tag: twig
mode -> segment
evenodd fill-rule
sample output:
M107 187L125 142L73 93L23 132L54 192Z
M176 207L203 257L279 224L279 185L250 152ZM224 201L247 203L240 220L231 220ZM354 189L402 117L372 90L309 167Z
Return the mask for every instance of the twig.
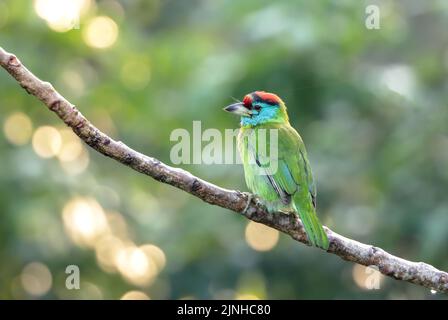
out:
M123 143L114 140L94 126L81 114L77 108L57 92L50 83L44 82L31 73L14 55L6 52L0 46L0 64L29 94L33 95L41 101L52 111L86 143L94 149L104 155L114 159L135 170L159 181L173 186L191 194L210 204L226 208L243 215L249 219L269 226L291 236L294 240L308 244L307 238L300 220L296 216L279 213L271 214L255 199L243 214L248 198L247 194L237 191L224 189L199 178L184 170L171 167L152 157L147 156L132 149ZM326 228L330 244L327 252L335 254L345 260L368 266L374 266L383 274L399 280L403 280L441 292L448 293L448 273L437 269L430 265L422 262L413 262L400 258L374 246L365 244L342 236Z

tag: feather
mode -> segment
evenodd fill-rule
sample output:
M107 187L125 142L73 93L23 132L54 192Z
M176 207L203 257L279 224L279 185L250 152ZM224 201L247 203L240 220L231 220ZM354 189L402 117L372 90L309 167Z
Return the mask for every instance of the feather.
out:
M327 250L329 245L328 239L316 213L316 187L304 144L299 134L286 122L265 122L250 128L242 127L238 138L240 151L243 162L246 182L249 189L267 202L269 208L273 210L289 206L296 212L302 221L305 230L311 244ZM262 140L257 136L260 129L266 129L266 133L271 129L276 129L278 133L278 151L275 160L259 151L263 147L265 151L270 149L270 137ZM265 170L266 164L277 160L277 170L273 172L264 171L261 175L259 170ZM255 129L255 139L245 139L249 130ZM260 147L262 143L266 144Z

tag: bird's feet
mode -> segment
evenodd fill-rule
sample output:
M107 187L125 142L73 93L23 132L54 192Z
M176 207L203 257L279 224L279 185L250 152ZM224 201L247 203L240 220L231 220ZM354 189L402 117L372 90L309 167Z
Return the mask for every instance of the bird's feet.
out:
M245 215L247 211L250 206L251 203L254 198L253 194L246 192L244 192L242 193L246 195L248 199L245 207L241 213L244 215Z

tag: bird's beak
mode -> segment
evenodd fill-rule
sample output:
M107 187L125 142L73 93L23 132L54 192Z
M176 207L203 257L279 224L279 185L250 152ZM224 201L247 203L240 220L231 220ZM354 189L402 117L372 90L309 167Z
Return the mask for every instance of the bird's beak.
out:
M232 104L224 108L223 110L237 115L246 116L251 116L252 114L250 110L244 106L242 102L238 102L233 104Z

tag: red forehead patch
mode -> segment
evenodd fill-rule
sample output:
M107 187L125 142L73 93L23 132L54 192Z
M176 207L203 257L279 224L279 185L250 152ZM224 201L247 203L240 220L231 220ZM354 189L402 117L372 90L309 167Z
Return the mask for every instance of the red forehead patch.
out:
M252 104L252 99L251 94L250 96L249 94L245 96L243 100L243 105L247 108L251 108Z
M256 101L258 96L261 102L262 101L271 104L279 104L281 101L281 99L275 94L262 91L257 91L255 92L254 93L254 97Z

